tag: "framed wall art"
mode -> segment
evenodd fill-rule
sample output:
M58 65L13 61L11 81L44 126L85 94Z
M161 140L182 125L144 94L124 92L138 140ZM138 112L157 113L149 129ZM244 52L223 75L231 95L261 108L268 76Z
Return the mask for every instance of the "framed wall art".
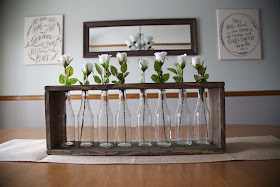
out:
M218 43L219 59L262 59L261 50L261 36L260 32L259 11L258 9L218 9L217 11L218 39Z
M24 65L50 64L58 64L58 61L63 52L63 15L53 15L51 16L25 17L24 32Z

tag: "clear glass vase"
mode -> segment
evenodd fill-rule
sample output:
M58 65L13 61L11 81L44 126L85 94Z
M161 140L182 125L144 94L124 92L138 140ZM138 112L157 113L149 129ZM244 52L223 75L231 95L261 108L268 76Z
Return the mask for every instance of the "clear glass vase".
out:
M179 96L178 105L175 114L175 131L176 141L177 145L187 146L192 144L192 117L191 112L188 106L187 99L186 89L180 89L179 92Z
M119 93L119 102L118 109L116 113L116 120L117 140L118 144L116 144L120 147L130 147L131 145L131 118L129 110L127 104L126 98L126 94L125 90L120 90Z
M99 112L98 117L97 123L98 127L98 133L99 147L105 148L109 148L114 146L115 136L114 125L113 120L113 116L109 103L108 95L108 91L106 90L102 90L101 93L101 103Z
M205 90L204 88L200 88L198 94L198 98L196 108L194 114L194 139L197 144L209 145L211 141L210 138L210 127L209 112L206 101Z
M167 147L171 146L171 117L170 112L167 105L166 100L166 92L164 89L160 89L162 90L159 90L158 99L158 103L155 115L155 137L157 146L162 147Z
M90 147L94 145L94 120L93 113L92 113L89 101L89 96L88 91L82 91L82 97L81 101L80 110L78 114L78 138L80 147Z
M65 136L62 141L61 145L62 147L66 147L73 146L74 145L75 137L75 115L72 108L70 95L70 91L66 92L65 93L65 100L66 98L65 105L65 128L66 126Z
M152 126L152 115L148 105L147 96L146 90L142 89L140 91L140 101L137 113L136 112L137 120L137 126L136 124L137 130L137 136L138 146L143 147L151 147L152 145L152 131L153 133Z

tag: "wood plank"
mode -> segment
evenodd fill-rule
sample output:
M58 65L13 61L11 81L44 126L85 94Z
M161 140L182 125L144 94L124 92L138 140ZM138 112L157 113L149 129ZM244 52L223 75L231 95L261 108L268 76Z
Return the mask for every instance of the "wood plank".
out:
M147 155L145 156L175 155L198 154L206 154L223 153L226 151L223 149L221 149L217 146L213 144L209 145L198 145L194 143L190 146L176 146L176 142L172 142L172 146L166 148L158 147L154 144L152 147L148 148L138 147L136 142L132 143L132 147L128 148L120 148L115 145L115 146L109 149L101 148L98 147L98 143L94 143L94 147L88 148L83 148L79 147L78 142L75 142L75 144L73 147L65 148L58 146L52 149L47 151L48 154L67 155L84 155L107 156L142 156Z
M226 91L225 93L225 97L234 97L253 96L269 96L280 95L280 90L259 90L257 91ZM0 101L19 101L38 100L44 100L44 95L18 95L16 96L0 96ZM127 93L127 99L135 99L139 98L139 94L135 93ZM168 98L178 98L178 92L173 92L175 93L167 93L166 96ZM198 97L197 92L187 92L187 97L191 98L195 97L196 98ZM81 99L81 95L79 94L72 94L71 97L72 100L79 100ZM91 99L99 99L101 98L100 94L90 94L89 97ZM148 98L156 98L158 97L158 93L148 93ZM118 99L118 94L109 94L109 98L112 99Z

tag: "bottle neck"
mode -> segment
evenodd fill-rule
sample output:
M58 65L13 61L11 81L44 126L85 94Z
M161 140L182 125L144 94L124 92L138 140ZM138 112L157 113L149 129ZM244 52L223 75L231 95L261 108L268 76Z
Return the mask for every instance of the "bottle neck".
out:
M126 101L126 91L124 90L119 90L119 100L122 101Z
M102 90L101 93L101 101L109 102L108 101L109 98L108 97L108 91L106 90Z
M88 90L84 90L83 92L82 90L82 99L89 100L89 97Z
M159 92L158 96L158 100L161 101L161 100L164 101L166 100L166 90L164 89L160 89Z
M186 89L179 89L179 100L185 100L187 96L186 91Z

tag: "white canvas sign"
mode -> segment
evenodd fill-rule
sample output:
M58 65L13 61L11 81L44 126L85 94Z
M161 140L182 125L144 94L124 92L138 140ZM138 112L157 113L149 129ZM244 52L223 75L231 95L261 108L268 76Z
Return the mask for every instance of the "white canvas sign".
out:
M259 13L259 9L218 9L217 11L218 33L219 59L261 59L261 38L260 34Z
M63 15L53 15L53 16L25 17L24 38L24 65L48 64L57 64L59 59L60 55L62 55L63 45Z

